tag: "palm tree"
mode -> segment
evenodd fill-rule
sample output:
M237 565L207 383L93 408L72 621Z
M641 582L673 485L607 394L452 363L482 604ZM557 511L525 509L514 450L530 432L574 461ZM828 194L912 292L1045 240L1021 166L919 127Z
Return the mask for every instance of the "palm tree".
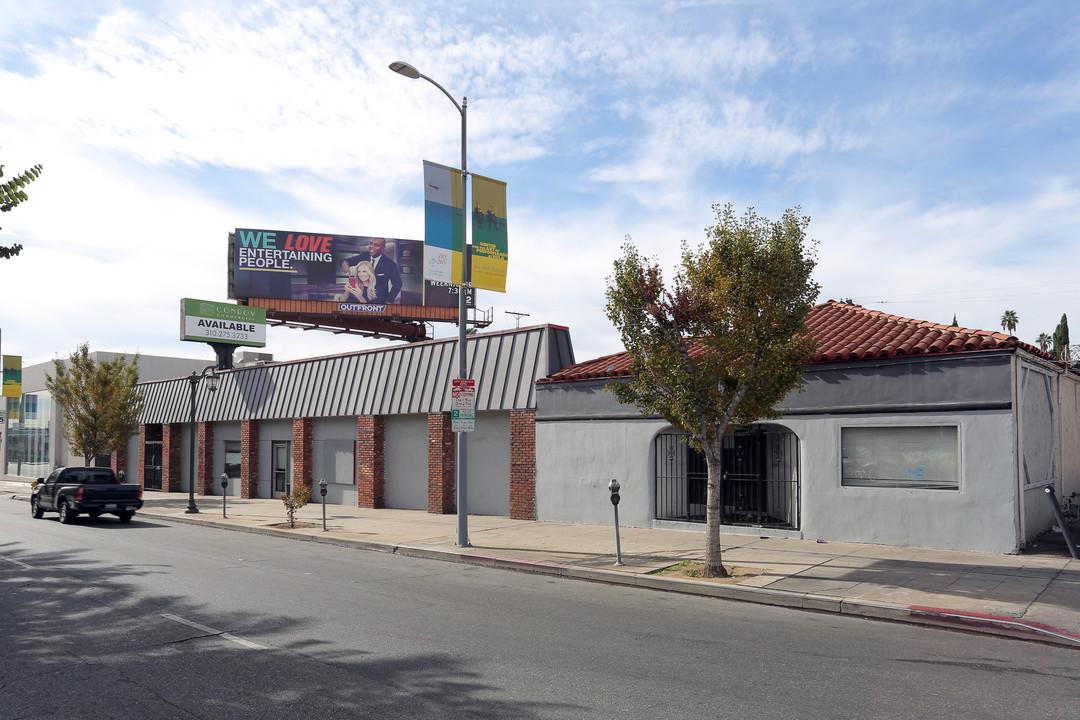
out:
M1015 311L1011 310L1006 310L1001 319L1001 326L1003 330L1008 332L1011 335L1018 325L1019 319Z
M1043 332L1036 339L1036 343L1042 351L1047 351L1053 342L1053 338L1047 333Z

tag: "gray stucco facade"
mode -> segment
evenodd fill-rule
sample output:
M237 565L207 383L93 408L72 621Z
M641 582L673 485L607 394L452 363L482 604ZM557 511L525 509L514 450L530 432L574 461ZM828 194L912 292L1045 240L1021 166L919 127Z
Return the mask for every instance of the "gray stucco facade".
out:
M1076 435L1080 381L1060 367L1017 350L812 364L806 368L801 391L794 391L778 406L783 416L767 425L795 436L798 516L794 527L728 526L725 532L1009 553L1052 525L1051 509L1043 491L1048 484L1062 494L1080 491L1080 468L1074 443L1063 441ZM623 485L619 519L630 526L669 526L657 518L657 436L673 431L662 418L642 418L635 407L622 405L605 389L605 379L539 383L537 398L537 519L610 524L612 514L605 487L612 476ZM942 431L955 439L956 487L932 489L924 487L853 486L845 477L842 437L866 430L892 433Z

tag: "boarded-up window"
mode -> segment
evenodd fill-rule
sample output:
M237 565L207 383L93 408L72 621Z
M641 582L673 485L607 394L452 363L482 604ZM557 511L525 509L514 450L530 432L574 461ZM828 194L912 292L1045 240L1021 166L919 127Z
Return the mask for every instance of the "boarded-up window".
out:
M954 426L914 426L910 427L846 427L841 429L842 485L846 487L867 487L942 490L959 490L959 459L958 428Z

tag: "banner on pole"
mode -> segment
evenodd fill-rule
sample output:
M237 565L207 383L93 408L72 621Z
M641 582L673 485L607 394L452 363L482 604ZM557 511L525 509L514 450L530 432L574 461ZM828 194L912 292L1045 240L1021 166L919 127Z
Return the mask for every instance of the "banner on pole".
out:
M508 255L507 236L506 183L479 175L472 174L473 223L471 265L471 280L474 288L505 292Z
M424 279L461 285L464 248L463 226L462 221L463 203L460 171L424 160L425 203Z
M20 398L22 394L22 357L18 356L2 355L3 375L2 396L12 398Z

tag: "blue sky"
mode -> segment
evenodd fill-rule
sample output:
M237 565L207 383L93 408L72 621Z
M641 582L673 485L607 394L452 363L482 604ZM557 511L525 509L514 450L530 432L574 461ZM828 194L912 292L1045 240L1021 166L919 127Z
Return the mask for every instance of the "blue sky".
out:
M812 218L809 235L818 241L820 300L850 298L872 309L919 319L996 330L1006 308L1019 314L1018 337L1031 342L1069 312L1080 328L1080 283L1074 260L1080 228L1080 5L1068 2L695 2L436 2L123 0L35 3L0 1L0 159L9 173L44 163L29 202L0 218L0 242L24 244L21 256L1 262L3 351L33 363L67 355L83 340L93 349L213 359L206 346L179 341L180 298L226 300L226 236L236 226L423 239L422 160L458 165L460 116L436 87L391 73L390 61L406 60L469 104L469 170L507 182L510 250L507 294L480 292L479 305L493 310L492 331L516 326L510 311L529 313L521 325L551 323L570 327L578 361L618 351L622 345L603 312L605 283L626 235L672 275L682 242L701 243L715 204L729 203L774 218L797 204ZM379 341L271 327L266 350L284 360L377 346ZM455 336L454 325L441 325L437 337Z

